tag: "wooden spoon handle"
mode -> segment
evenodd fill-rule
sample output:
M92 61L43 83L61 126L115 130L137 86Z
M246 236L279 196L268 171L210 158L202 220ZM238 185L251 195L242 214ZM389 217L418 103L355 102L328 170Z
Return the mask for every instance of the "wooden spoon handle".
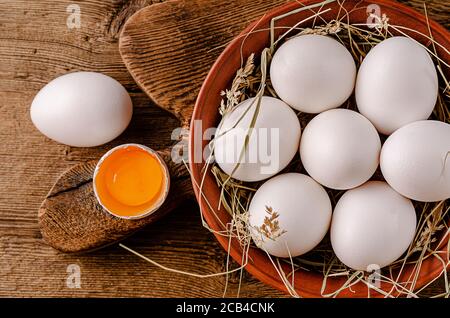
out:
M134 233L134 232L155 221L179 206L185 200L193 197L193 193L191 183L187 169L180 164L174 164L170 155L170 149L158 151L167 164L171 175L171 186L168 197L162 207L147 217L137 220L126 220L115 217L106 212L99 204L94 196L92 178L97 161L92 161L76 165L61 175L43 202L39 210L38 219L42 235L46 243L58 250L69 253L91 251L119 241Z
M119 39L119 50L125 64L130 73L141 88L158 106L172 113L179 118L183 125L189 125L195 102L197 96L203 81L212 65L228 42L241 32L243 28L261 16L267 11L289 0L236 0L232 1L224 0L175 0L156 4L143 8L128 19L124 26Z

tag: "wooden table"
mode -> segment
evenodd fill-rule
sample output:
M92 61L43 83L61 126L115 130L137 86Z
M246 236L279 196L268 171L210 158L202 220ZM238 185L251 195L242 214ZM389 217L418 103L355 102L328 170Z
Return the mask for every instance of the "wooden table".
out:
M139 9L156 1L136 0L123 1L103 0L77 1L81 9L81 29L69 29L66 24L68 5L76 1L54 0L2 0L0 4L0 238L0 296L37 297L65 296L92 297L221 297L226 283L226 277L199 279L167 272L142 261L116 245L85 255L67 255L59 253L43 243L37 224L37 210L43 198L59 174L76 163L100 157L107 149L125 142L137 142L158 149L171 144L170 133L178 124L177 120L155 106L141 91L133 81L122 62L118 50L118 35L125 20ZM72 71L96 71L112 76L123 84L132 96L135 112L131 125L121 137L104 146L90 149L68 147L49 140L35 129L29 117L29 106L36 92L53 78ZM198 205L194 202L187 202L184 206L125 241L126 245L169 267L202 274L224 271L226 263L226 254L208 231L201 227ZM245 272L241 287L240 297L278 297L284 294L260 283ZM446 0L427 1L429 16L450 28L450 3ZM67 268L72 264L80 265L81 272L81 288L69 288ZM240 275L234 274L228 278L227 296L236 296ZM442 281L427 289L424 296L444 291ZM422 10L422 1L402 1Z

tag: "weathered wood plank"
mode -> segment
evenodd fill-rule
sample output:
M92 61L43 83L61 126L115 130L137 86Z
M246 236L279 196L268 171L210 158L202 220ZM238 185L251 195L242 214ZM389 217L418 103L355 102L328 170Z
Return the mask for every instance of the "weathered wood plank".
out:
M170 131L179 125L177 120L159 109L139 89L121 61L118 49L118 35L123 22L133 12L153 1L127 1L99 0L77 1L82 11L82 27L78 30L69 30L66 26L66 6L72 2L59 0L20 1L5 0L0 3L0 275L0 296L36 296L147 297L221 297L225 283L225 276L202 280L165 272L138 259L117 246L112 246L88 255L67 255L59 253L43 243L37 225L37 211L41 202L60 173L78 162L97 159L109 148L128 141L142 143L156 149L170 145ZM131 93L135 107L135 115L131 125L124 134L110 144L92 149L67 147L46 139L31 124L28 111L33 95L50 80L68 71L88 70L103 72L119 80ZM201 227L197 205L192 202L184 205L171 214L125 241L127 245L168 266L198 273L211 273L223 270L226 263L226 255L210 233ZM276 297L282 294L244 274L241 292L242 297ZM430 16L449 27L448 0L427 1ZM67 268L71 263L81 266L81 289L71 289L66 286ZM228 296L235 296L238 286L238 276L231 275ZM441 281L429 288L425 295L444 291ZM420 9L422 1L409 2Z

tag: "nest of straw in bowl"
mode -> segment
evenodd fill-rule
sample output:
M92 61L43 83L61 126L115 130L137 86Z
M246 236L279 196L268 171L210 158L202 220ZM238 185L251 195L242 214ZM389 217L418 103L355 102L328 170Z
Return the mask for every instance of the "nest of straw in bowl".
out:
M273 266L275 266L285 287L292 296L298 296L292 278L297 270L314 271L323 275L322 296L329 297L336 297L343 291L358 283L362 283L386 297L401 296L416 297L436 279L443 276L445 280L446 292L435 296L450 297L450 289L446 269L450 265L449 200L436 203L424 203L414 202L418 220L415 238L406 253L398 260L378 273L378 279L392 285L390 292L376 287L372 282L373 276L366 272L352 270L340 262L335 255L327 238L311 252L295 258L281 259L268 255ZM374 23L370 25L356 24L350 23L348 18L350 13L340 4L341 9L335 19L328 21L322 18L323 8L330 0L314 6L317 10L307 7L299 10L311 10L311 15L308 19L314 19L311 27L302 27L303 20L283 33L275 39L275 25L271 25L271 45L264 49L258 59L252 53L238 71L230 87L222 92L222 103L218 107L222 116L231 111L241 102L249 98L266 95L277 97L271 84L268 72L271 59L278 46L290 37L308 34L329 35L345 45L352 54L358 66L372 47L391 36L400 35L410 37L409 33L418 33L417 31L398 25L391 24L386 16L373 15ZM221 193L219 209L223 207L230 215L231 219L225 234L238 239L244 253L254 246L250 234L248 219L248 208L253 195L262 183L247 183L238 181L226 174L212 161L207 161L205 172L210 169L216 180ZM450 124L450 87L443 70L450 67L440 55L436 52L443 51L450 55L450 51L434 40L430 29L428 34L419 34L431 43L430 48L422 45L432 56L440 76L440 86L438 102L430 119L439 120ZM424 261L430 258L435 258L442 263L442 271L423 286L417 287L417 281ZM298 156L283 172L305 172ZM337 277L345 278L341 286L331 291L327 290L327 281ZM303 129L312 117L312 115L297 113ZM327 190L333 203L337 202L343 191ZM341 107L356 110L354 98L352 97ZM282 268L282 263L287 263L293 270L287 274ZM371 180L384 180L379 170ZM406 267L412 269L405 280L404 271ZM214 146L213 141L210 145L211 160L213 158Z

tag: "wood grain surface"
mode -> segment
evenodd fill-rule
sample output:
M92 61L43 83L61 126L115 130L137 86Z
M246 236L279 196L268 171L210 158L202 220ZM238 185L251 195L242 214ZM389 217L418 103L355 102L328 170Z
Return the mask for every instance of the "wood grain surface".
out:
M153 1L137 0L125 1L103 0L75 1L81 7L81 29L69 29L66 24L67 15L66 8L72 1L52 0L27 1L3 0L0 4L0 241L0 297L40 297L63 296L98 297L222 297L227 277L199 279L166 272L144 262L115 245L86 255L68 255L56 251L43 242L37 223L37 211L42 200L59 175L74 164L98 159L108 148L127 142L137 142L156 149L163 149L171 144L170 134L180 123L175 117L161 110L142 92L126 69L119 55L118 36L125 21L140 8L151 5ZM74 148L58 144L41 135L33 126L29 117L29 106L36 92L52 79L68 72L81 70L102 72L113 77L123 84L132 96L135 112L131 125L123 135L109 144L95 148ZM197 205L192 201L186 203L175 211L126 240L126 245L167 266L197 273L213 273L225 270L226 254L208 231L202 228ZM284 297L281 293L260 283L244 272L240 297ZM429 15L450 29L450 3L446 0L427 1ZM68 276L67 269L72 263L81 267L81 288L69 288L66 282ZM239 274L229 276L227 296L236 296L239 283ZM424 292L424 296L442 292L444 283L440 280ZM423 12L423 1L403 1ZM192 16L185 19L196 19Z
M119 40L119 49L125 64L133 77L147 95L156 103L176 116L180 121L182 125L189 125L190 120L197 95L203 82L211 66L228 42L248 25L273 7L288 2L288 0L240 0L230 1L191 0L187 1L171 1L147 7L134 15L126 22Z

